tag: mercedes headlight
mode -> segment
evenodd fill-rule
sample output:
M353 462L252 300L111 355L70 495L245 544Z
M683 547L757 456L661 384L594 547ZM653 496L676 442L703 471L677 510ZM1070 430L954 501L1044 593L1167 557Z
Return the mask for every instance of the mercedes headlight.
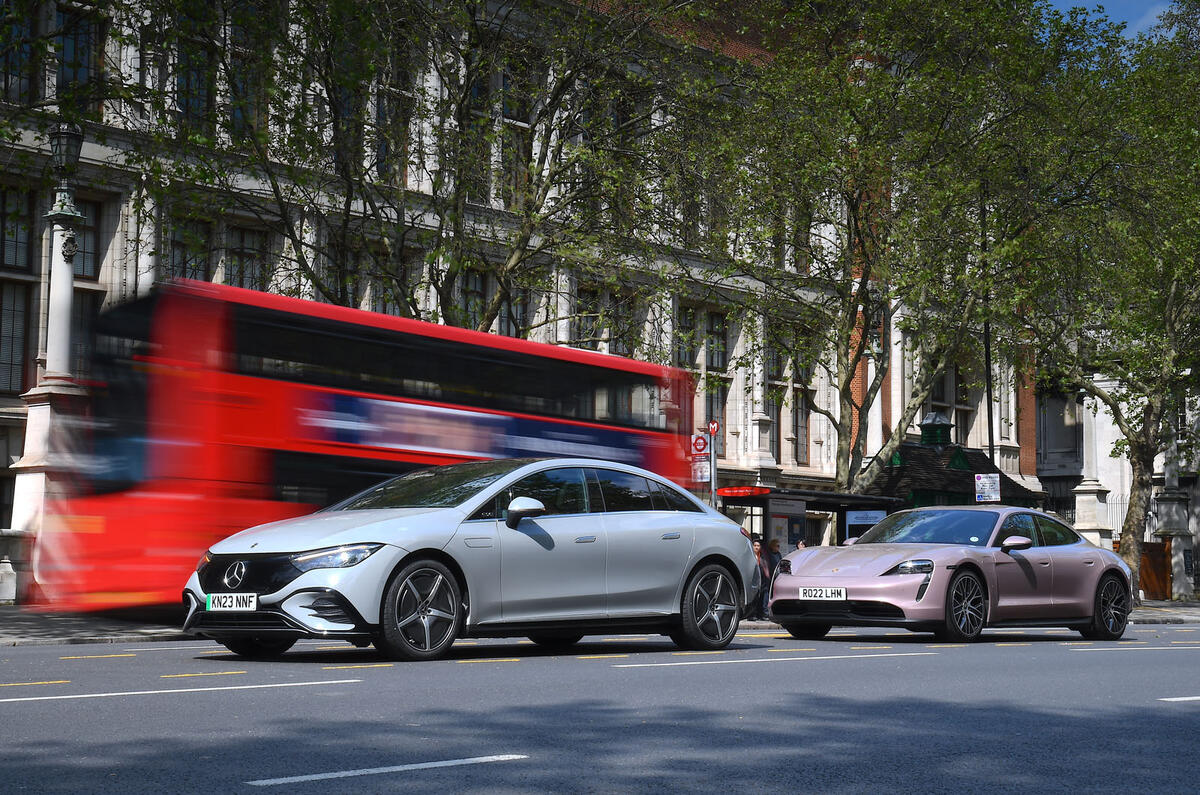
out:
M344 568L353 566L363 561L384 545L375 543L373 544L356 544L320 549L296 554L292 556L291 561L294 567L302 572L323 568Z
M210 562L212 558L211 551L206 551L200 558L196 564L195 571L199 572L202 568Z

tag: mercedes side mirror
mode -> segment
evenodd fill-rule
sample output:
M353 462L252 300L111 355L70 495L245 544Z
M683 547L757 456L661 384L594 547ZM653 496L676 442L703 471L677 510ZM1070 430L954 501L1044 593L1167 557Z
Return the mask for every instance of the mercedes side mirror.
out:
M522 519L539 516L547 512L544 504L538 500L530 497L516 497L509 504L507 508L506 524L511 529L516 529Z
M841 545L847 546L854 545L858 541L858 537L850 537L845 540Z
M1010 536L1002 541L1001 548L1002 552L1007 553L1028 549L1033 546L1033 541L1029 537L1021 536Z

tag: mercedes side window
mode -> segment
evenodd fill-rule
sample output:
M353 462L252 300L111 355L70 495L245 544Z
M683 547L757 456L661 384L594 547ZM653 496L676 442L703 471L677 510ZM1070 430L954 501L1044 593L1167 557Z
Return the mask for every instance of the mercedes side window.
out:
M597 470L597 475L600 481L607 512L654 510L654 505L647 479L636 474L608 470Z
M665 510L697 512L704 512L697 504L670 486L654 481L650 481L651 486L654 490L656 506L657 508L660 501L665 504Z
M1045 546L1057 546L1075 543L1079 538L1071 529L1051 519L1036 516L1036 522Z
M506 488L479 508L469 517L468 521L477 520L495 520L504 516L506 506L509 500L508 496L509 492Z
M539 500L546 508L545 516L554 515L586 513L588 509L583 468L564 468L538 472L523 479L511 487L509 496L513 499L520 497L529 497Z
M1008 517L1004 522L996 537L993 546L1000 547L1005 539L1014 536L1023 536L1031 539L1035 546L1040 544L1031 514L1016 514Z

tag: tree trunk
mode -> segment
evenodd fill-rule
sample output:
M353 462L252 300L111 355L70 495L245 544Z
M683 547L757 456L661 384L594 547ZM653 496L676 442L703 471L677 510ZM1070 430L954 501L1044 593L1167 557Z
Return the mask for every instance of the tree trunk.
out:
M1139 446L1131 445L1130 458L1132 473L1128 509L1122 526L1118 553L1130 568L1134 603L1140 603L1139 591L1140 567L1142 552L1142 540L1145 530L1145 524L1152 494L1152 477L1154 461L1153 447L1146 451Z

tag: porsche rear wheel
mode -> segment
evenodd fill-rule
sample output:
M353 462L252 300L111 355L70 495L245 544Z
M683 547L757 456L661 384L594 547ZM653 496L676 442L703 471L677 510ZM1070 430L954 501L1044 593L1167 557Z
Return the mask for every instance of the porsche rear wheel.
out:
M1083 637L1093 640L1117 640L1122 637L1127 626L1130 603L1128 591L1119 577L1109 574L1100 579L1094 601L1094 612L1089 626L1078 631Z

